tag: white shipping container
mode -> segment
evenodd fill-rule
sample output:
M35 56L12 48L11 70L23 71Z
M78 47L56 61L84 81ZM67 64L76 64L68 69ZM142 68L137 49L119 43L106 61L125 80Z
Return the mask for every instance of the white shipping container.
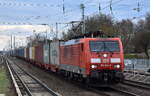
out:
M29 59L32 59L32 47L29 47Z
M59 65L60 64L59 59L59 48L60 42L58 41L54 41L50 43L50 64L57 65Z

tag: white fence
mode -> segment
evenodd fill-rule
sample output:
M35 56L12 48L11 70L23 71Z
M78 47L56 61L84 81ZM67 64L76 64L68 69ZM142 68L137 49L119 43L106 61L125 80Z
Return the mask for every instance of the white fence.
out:
M125 70L135 70L133 69L137 70L135 69L139 70L148 71L146 70L150 69L150 59L125 59Z

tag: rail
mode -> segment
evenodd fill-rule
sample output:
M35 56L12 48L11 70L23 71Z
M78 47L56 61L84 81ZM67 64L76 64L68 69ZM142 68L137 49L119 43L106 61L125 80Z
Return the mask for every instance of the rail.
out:
M115 87L108 87L111 89L117 92L124 94L128 96L139 96L141 95L134 94L134 93L123 90L119 89Z
M11 77L13 77L13 82L15 82L15 87L17 88L16 90L18 94L23 94L21 95L17 95L20 96L26 96L24 95L33 96L59 96L61 95L55 92L49 88L47 86L34 76L30 74L24 70L19 66L13 62L7 59L7 63L8 69L9 69L11 73ZM18 90L20 91L17 91Z
M129 80L125 80L122 84L128 85L131 86L136 87L147 90L150 90L150 84L141 82L133 81Z

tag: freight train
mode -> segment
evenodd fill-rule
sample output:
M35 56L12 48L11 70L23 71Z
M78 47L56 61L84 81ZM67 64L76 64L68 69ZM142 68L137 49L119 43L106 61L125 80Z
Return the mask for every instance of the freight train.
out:
M58 72L56 73L61 74L68 78L73 79L77 79L87 84L102 86L105 85L115 84L120 82L123 81L124 77L123 73L124 69L124 60L123 47L120 39L118 38L84 38L80 39L77 39L65 41L53 41L45 43L39 44L38 45L24 48L19 48L15 50L15 56L16 56L25 60L31 63L47 70L49 70L53 72Z

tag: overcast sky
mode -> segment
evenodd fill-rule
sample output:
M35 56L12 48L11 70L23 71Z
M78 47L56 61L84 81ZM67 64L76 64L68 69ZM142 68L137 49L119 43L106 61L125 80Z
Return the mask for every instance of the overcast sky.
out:
M81 12L80 5L81 3L85 4L85 15L87 16L91 16L99 13L99 4L101 7L101 12L105 14L110 14L117 20L125 19L129 18L131 19L134 17L141 17L141 18L145 15L150 11L150 0L112 0L112 13L114 14L111 14L110 6L110 0L64 0L64 4L62 0L0 0L0 45L0 50L4 48L4 47L8 45L8 43L1 41L5 41L9 42L10 40L10 35L9 37L7 36L12 34L14 35L25 36L31 34L32 34L33 30L37 30L35 31L40 32L46 31L47 27L41 26L38 25L45 24L49 24L50 28L55 28L55 23L58 22L63 22L63 23L75 20L80 20L81 16ZM68 27L65 26L61 26L60 31L64 30ZM139 6L140 10L138 13L136 10L132 10L138 8L138 3L139 1ZM21 33L17 34L19 33L17 32L23 32ZM25 26L23 25L26 24Z

